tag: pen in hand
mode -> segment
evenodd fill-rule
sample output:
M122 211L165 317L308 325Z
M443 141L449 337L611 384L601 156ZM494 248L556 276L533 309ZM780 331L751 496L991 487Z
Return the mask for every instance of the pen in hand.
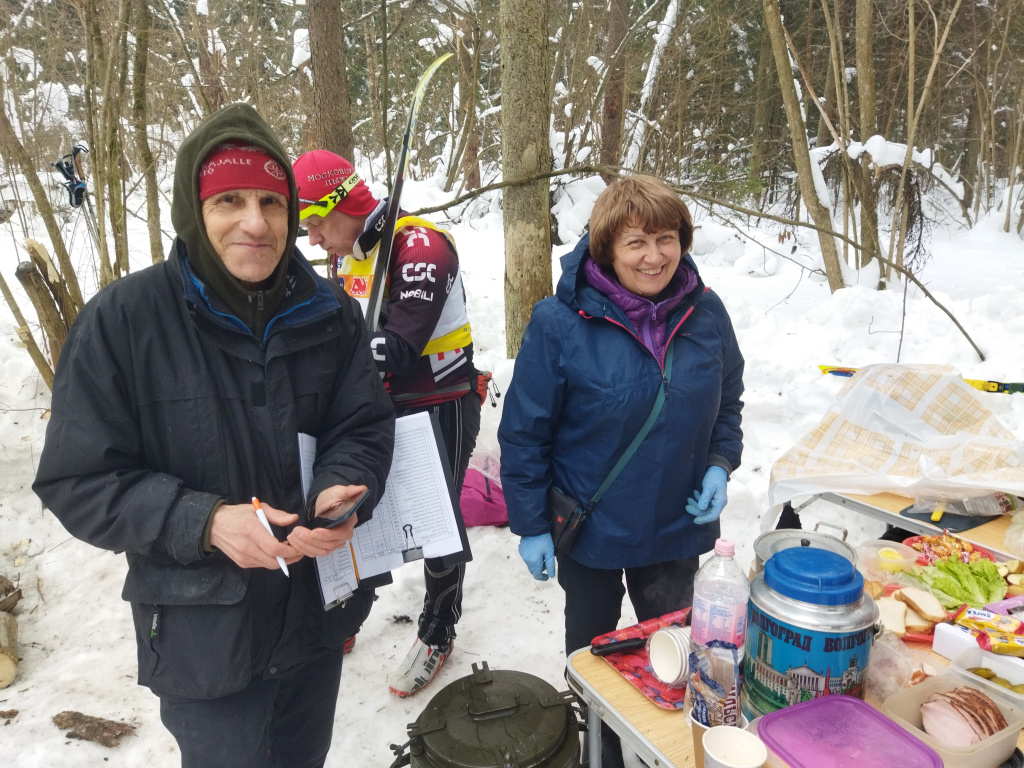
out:
M259 520L267 531L267 532L274 536L271 526L257 497L252 497L252 504ZM277 561L281 570L282 570L286 577L290 577L289 571L286 563L283 558L278 556Z

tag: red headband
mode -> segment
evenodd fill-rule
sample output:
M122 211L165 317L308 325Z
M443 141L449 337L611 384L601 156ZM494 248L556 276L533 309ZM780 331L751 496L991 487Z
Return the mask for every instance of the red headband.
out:
M209 153L202 165L198 176L199 198L201 202L221 192L244 189L261 189L282 194L286 199L290 199L290 191L287 174L280 163L260 148L249 144L233 142L219 145Z

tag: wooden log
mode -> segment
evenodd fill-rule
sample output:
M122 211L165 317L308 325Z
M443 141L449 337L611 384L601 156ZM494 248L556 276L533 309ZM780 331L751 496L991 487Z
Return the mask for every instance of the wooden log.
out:
M42 353L28 329L26 321L6 281L0 271L0 292L8 304L18 325L17 330L19 337L25 345L40 374L51 391L53 386L53 370Z
M135 731L135 727L129 724L108 720L74 711L64 711L51 718L55 725L62 730L68 730L67 736L73 738L92 741L107 747L112 748L119 746L119 740L121 736L132 735Z
M6 612L10 613L22 597L22 592L6 576L0 575L0 612Z
M33 262L46 282L62 317L65 329L69 329L77 316L80 307L76 305L66 284L63 277L53 263L44 245L36 240L26 239L25 244Z
M16 677L18 666L17 631L17 622L14 616L5 612L0 612L0 689L7 688Z
M66 339L67 328L46 282L32 261L18 263L15 273L25 290L36 310L39 321L48 338L54 340L61 348ZM54 368L57 361L53 360Z

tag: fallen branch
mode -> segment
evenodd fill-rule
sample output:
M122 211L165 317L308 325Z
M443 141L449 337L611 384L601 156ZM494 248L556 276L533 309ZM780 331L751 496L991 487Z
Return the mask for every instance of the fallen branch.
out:
M73 738L91 741L111 748L119 746L120 737L134 734L135 727L127 724L86 715L73 711L66 711L56 714L52 719L55 725L61 730L70 729L66 736Z

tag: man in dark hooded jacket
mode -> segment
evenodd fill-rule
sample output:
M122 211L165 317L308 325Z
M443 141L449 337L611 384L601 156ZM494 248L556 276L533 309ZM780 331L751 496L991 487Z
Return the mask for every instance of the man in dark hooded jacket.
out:
M34 489L70 532L95 546L126 553L129 568L122 595L132 606L138 646L139 680L161 698L161 719L178 741L184 767L323 766L330 744L345 641L368 616L373 591L358 591L342 606L325 612L313 558L346 545L356 524L367 521L384 488L394 446L394 410L376 372L357 303L316 274L294 246L298 225L298 194L284 148L252 107L236 103L205 119L181 145L175 172L172 219L177 235L168 261L123 278L99 292L83 309L69 335L56 370L51 417ZM299 432L314 436L317 446L312 482L305 498L300 483ZM330 529L308 527L312 516L339 517L368 488L369 500L346 523ZM258 496L274 530L266 531L249 501Z

